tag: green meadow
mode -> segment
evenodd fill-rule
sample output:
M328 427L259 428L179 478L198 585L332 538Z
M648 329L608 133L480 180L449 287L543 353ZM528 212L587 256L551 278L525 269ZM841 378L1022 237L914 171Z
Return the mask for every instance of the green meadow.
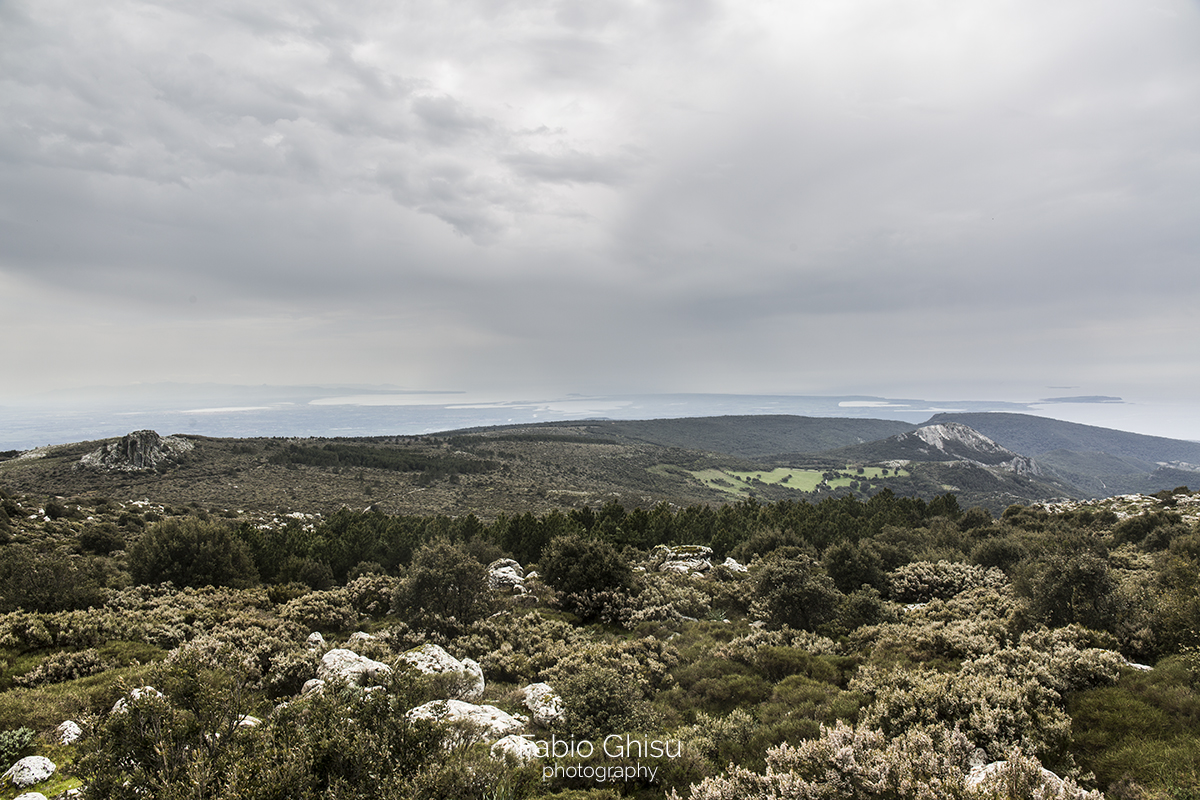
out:
M853 481L876 480L907 476L908 472L903 470L875 467L857 467L849 465L842 469L809 469L778 467L770 470L744 471L713 468L689 471L690 475L708 487L734 495L745 494L752 483L758 482L771 485L778 485L804 492L814 492L824 479L829 488L848 487Z

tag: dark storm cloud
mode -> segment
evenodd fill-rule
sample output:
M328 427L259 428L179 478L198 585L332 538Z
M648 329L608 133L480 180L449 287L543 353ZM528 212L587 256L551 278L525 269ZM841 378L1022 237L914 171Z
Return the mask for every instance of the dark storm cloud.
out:
M949 355L963 387L1072 385L1091 395L1200 390L1194 322L1200 168L1200 13L1188 2L955 2L667 3L604 2L334 3L27 0L0 5L0 285L14 309L4 322L39 342L17 358L32 374L73 346L132 380L262 378L277 381L428 381L443 386L590 384L590 390L912 391L943 376Z

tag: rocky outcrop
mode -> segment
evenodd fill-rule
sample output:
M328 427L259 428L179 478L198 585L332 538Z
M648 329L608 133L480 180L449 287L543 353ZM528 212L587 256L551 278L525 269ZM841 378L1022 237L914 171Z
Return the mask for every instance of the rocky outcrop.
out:
M306 647L311 650L322 650L326 647L326 643L321 633L316 631L310 633L306 640Z
M749 572L748 567L742 564L732 557L727 557L721 565L727 569L735 573L744 574Z
M368 686L378 682L392 672L391 666L359 655L349 650L340 648L325 653L318 668L318 678L325 681L338 680L350 685L359 686Z
M520 563L512 559L498 559L487 566L487 582L490 589L517 594L524 594L526 590L524 585L525 575Z
M423 673L428 675L457 674L462 677L462 683L455 695L460 699L469 700L478 699L483 693L485 686L485 679L481 668L478 663L469 658L459 661L437 645L427 643L404 653L399 657Z
M673 546L659 545L651 551L651 562L657 565L657 571L697 575L704 575L712 569L711 559L714 551L709 547L698 545L677 545Z
M56 732L58 741L61 745L67 745L72 744L80 739L82 735L82 730L78 724L70 719L62 723L56 728Z
M56 772L56 765L49 759L43 756L29 756L19 760L8 769L1 778L5 781L10 781L18 788L22 788L35 785L49 779Z
M539 748L534 742L523 736L511 734L500 739L493 744L490 750L491 757L498 760L511 760L521 765L529 763L537 758L539 754Z
M476 728L488 739L497 739L516 732L525 727L529 719L519 715L511 715L492 705L476 705L462 701L453 699L429 702L410 710L406 716L411 720L425 720L444 723L467 723Z
M525 707L532 713L534 722L543 727L548 727L562 719L564 713L563 700L547 683L537 683L526 686L523 691Z
M176 436L160 437L153 429L133 432L82 457L76 467L108 471L135 471L152 470L178 461L181 456L195 448L190 441Z

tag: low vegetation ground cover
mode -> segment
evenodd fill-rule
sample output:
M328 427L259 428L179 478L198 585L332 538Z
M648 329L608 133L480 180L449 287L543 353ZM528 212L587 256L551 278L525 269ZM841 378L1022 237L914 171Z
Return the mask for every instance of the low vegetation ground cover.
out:
M708 487L739 497L749 496L756 484L782 487L805 493L811 493L823 488L828 490L842 488L860 490L860 485L892 478L908 477L910 473L900 468L849 466L843 468L810 469L786 467L778 467L766 470L741 470L730 468L710 468L698 470L689 470L688 474Z
M960 507L955 496L856 498L627 508L618 502L536 514L400 516L373 510L315 514L294 506L268 515L98 496L0 495L0 754L8 765L27 755L45 755L60 766L49 793L81 786L85 797L319 798L377 796L424 798L838 798L1029 797L1045 766L1068 781L1047 788L1046 797L1184 798L1200 796L1200 527L1182 513L1194 496L1182 488L1121 506L1011 507L1002 514ZM478 702L528 716L521 687L545 681L563 697L562 717L528 731L534 739L622 743L623 751L544 757L525 765L495 759L478 729L413 721L407 710L445 695L449 684L413 673L401 656L426 642L478 663L488 681ZM326 650L342 646L394 668L377 692L332 684L324 692L300 696ZM539 573L515 592L489 577L488 565L507 557ZM976 791L966 784L973 764L1005 761L1003 779ZM83 739L61 746L55 729L68 718L81 724ZM0 789L0 800L20 794L12 785Z

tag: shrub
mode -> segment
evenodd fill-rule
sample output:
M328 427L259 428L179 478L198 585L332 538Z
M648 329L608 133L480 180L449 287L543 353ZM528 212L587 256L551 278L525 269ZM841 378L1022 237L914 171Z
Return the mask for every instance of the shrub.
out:
M996 587L1006 584L1007 578L997 569L986 569L981 566L940 560L936 562L922 561L910 563L895 570L889 574L890 598L899 602L912 603L927 602L935 598L946 599L969 589L984 587Z
M591 602L600 592L612 592L615 596L633 587L633 573L628 564L609 542L572 533L554 538L544 551L540 563L542 579L546 584L563 593L562 607L586 619L593 619L603 612L604 604Z
M1110 572L1107 562L1091 552L1085 551L1068 556L1054 556L1039 570L1030 587L1033 613L1050 627L1060 627L1073 623L1096 629L1106 629L1116 620L1117 609L1115 598L1117 586Z
M343 588L324 591L314 591L289 601L280 608L279 613L281 617L311 630L336 631L346 630L358 622L358 614L352 605L349 593Z
M809 559L779 559L771 558L759 567L754 577L754 600L751 612L753 617L776 627L785 625L800 630L823 631L836 620L843 596L819 564Z
M169 581L178 586L224 586L245 587L257 583L258 575L245 545L226 524L214 521L204 521L191 516L164 520L151 526L130 547L128 557L130 571L135 582L141 584L151 584Z
M451 619L464 626L486 615L490 608L490 595L486 582L486 567L460 546L444 540L424 546L416 552L407 576L396 591L395 606L398 611L410 614L416 620L437 629L446 627Z
M21 727L0 732L0 771L6 771L11 765L25 756L31 754L34 748L35 733L29 728Z
M95 649L88 649L77 652L61 652L50 655L34 669L24 675L15 677L13 681L16 685L28 687L65 682L101 672L107 667Z
M764 775L733 765L725 774L704 780L691 788L690 800L774 800L783 796L809 800L873 800L884 797L900 800L949 800L966 797L963 776L970 750L968 742L959 734L942 728L911 730L895 737L887 737L878 730L861 725L851 726L839 721L832 727L821 727L819 738L803 741L794 747L786 743L768 750Z

